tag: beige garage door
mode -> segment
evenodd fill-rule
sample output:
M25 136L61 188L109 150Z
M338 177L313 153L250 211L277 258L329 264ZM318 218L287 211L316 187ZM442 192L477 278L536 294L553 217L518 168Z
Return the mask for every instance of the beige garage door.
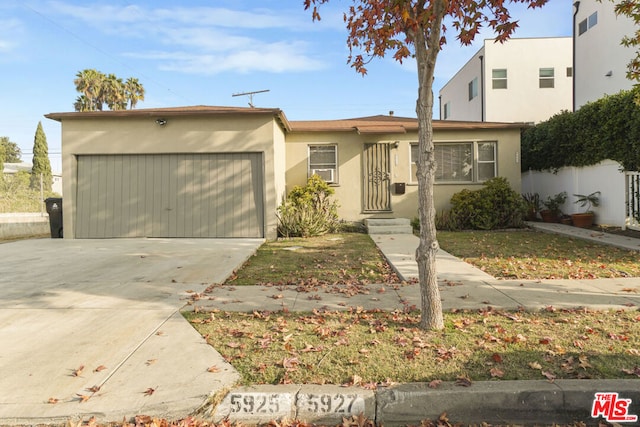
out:
M226 153L222 154L106 155L78 156L78 184L76 212L76 238L142 237L263 237L263 180L262 155L258 153Z

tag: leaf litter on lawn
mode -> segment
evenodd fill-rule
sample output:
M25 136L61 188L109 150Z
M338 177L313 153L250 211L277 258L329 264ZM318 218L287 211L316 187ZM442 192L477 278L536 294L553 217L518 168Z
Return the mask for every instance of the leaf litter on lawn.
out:
M594 312L585 310L548 310L540 312L507 312L488 309L475 311L458 311L445 313L445 330L428 332L418 329L419 313L398 311L390 312L352 308L346 312L318 311L311 313L262 312L246 313L216 312L215 319L208 313L184 313L194 326L240 373L244 384L285 384L290 383L351 384L354 376L370 388L378 384L411 382L504 380L525 379L568 379L637 378L640 371L640 316L637 311Z

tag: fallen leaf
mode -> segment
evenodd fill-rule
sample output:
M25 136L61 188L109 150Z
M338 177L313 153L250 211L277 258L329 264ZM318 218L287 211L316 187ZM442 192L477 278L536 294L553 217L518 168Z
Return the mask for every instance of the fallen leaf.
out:
M556 378L557 377L553 374L547 371L542 371L541 374L547 378L550 382L553 382Z
M492 356L492 360L497 363L502 363L503 361L503 359L501 355L497 353L494 353Z
M291 358L284 358L282 364L285 369L290 370L296 370L299 363L299 361L297 357L293 357Z
M72 376L77 377L79 377L82 373L85 367L84 365L80 365L77 369L73 370L72 375Z
M531 369L540 370L542 369L542 367L540 363L536 362L531 362L528 364Z
M633 368L635 369L622 369L622 373L623 372L629 375L635 375L638 377L640 377L640 367L638 366L637 366Z
M623 287L622 292L634 293L638 293L638 289L636 288L624 288Z
M95 373L100 372L107 369L106 366L102 365L101 365L97 367L92 371Z
M156 390L155 388L150 388L152 387L148 388L143 392L145 396L149 396L153 395Z
M149 366L155 364L157 361L157 359L148 359L146 362L147 365Z
M51 397L51 398L48 399L47 403L51 404L55 404L59 402L59 399Z
M435 389L435 388L439 387L442 382L442 380L432 380L432 381L428 383L428 387L431 388Z
M86 402L90 399L90 396L78 394L76 394L78 397L81 403Z
M163 336L164 334L164 332L162 331L157 331L155 335L159 336Z
M491 377L494 377L501 378L504 376L504 372L503 371L495 367L491 369L490 372Z
M214 373L220 372L220 370L217 366L213 365L207 369L207 372Z
M101 387L99 386L95 385L91 387L86 389L88 391L95 393L99 391Z

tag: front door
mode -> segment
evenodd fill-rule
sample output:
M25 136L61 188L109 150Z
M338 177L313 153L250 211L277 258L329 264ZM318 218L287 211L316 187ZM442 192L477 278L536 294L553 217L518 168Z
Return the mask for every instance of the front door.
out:
M364 160L363 193L363 210L366 212L387 212L391 211L390 183L390 153L389 144L383 143L372 143L364 145L363 162Z

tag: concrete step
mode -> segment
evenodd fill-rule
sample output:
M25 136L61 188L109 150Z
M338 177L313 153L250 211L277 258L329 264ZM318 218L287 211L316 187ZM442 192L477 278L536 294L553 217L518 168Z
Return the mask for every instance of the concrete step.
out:
M409 219L405 218L391 218L389 219L365 219L364 223L367 228L369 234L412 234L413 232Z

